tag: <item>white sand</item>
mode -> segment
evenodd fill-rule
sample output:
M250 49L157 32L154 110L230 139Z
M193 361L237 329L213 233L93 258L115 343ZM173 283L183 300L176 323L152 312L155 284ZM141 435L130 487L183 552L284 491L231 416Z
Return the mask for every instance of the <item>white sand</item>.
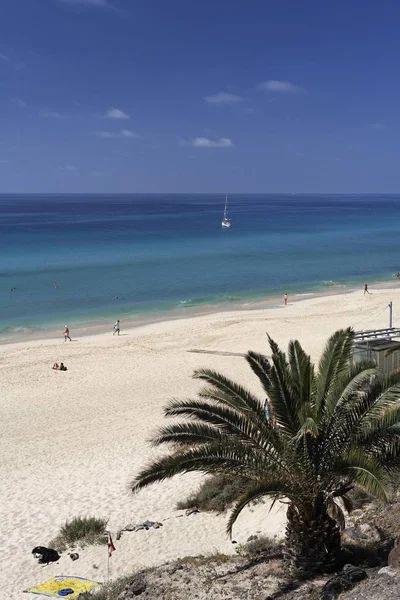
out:
M84 337L64 344L63 339L21 343L0 347L0 386L2 435L0 440L1 496L0 546L3 550L0 577L1 597L10 600L28 598L21 591L54 575L77 575L103 581L106 575L107 547L91 547L79 551L80 559L73 563L65 553L59 563L41 567L30 554L35 545L47 545L65 520L80 515L108 516L110 529L114 532L128 524L150 519L164 522L162 529L123 534L111 559L113 577L130 572L139 566L158 564L177 557L215 552L233 553L235 548L225 535L226 515L197 514L187 517L175 509L176 502L198 486L200 475L190 475L157 484L135 496L129 495L128 485L137 471L155 453L146 442L154 428L163 422L162 408L169 398L195 395L200 383L191 379L192 370L199 367L213 367L244 383L263 398L262 391L243 358L230 355L191 353L191 349L245 353L249 348L269 354L265 332L270 333L283 348L291 338L299 338L314 359L318 358L327 336L338 328L351 325L358 329L384 327L388 324L387 303L393 299L395 313L400 304L400 290L371 290L371 296L356 292L335 296L311 298L274 309L226 313L157 324L126 331L119 338L111 334ZM283 535L285 522L284 505L269 514L265 504L245 510L234 528L234 539L242 543L255 532ZM54 361L64 361L69 372L58 372L50 369Z

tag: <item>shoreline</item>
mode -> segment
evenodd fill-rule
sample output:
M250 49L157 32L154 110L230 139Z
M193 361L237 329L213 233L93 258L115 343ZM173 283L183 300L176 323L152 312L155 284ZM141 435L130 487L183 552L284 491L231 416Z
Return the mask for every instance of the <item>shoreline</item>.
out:
M202 317L223 315L229 313L241 313L247 311L252 311L284 308L281 295L267 295L264 300L260 297L239 300L225 301L219 304L205 304L201 306L184 306L160 312L143 313L138 315L131 315L126 318L122 318L121 332L141 329L148 326ZM62 339L63 335L63 327L57 329L52 326L48 328L44 327L39 329L33 329L28 332L15 332L5 338L6 334L0 334L0 347L30 342L51 341ZM104 317L100 319L80 322L76 325L71 320L69 326L73 339L81 339L113 332L113 321ZM289 294L289 305L308 300L350 294L358 290L362 293L362 287L357 285L334 284L321 291L308 291ZM367 285L373 294L374 286L378 286L377 291L382 289L395 291L400 288L400 281L395 285L396 280L387 281L377 280ZM115 318L119 318L117 310Z

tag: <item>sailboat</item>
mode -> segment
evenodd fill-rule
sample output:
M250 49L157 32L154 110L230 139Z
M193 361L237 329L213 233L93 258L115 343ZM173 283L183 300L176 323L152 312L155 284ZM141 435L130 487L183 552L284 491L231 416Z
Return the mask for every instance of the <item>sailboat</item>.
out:
M228 196L226 195L225 203L224 214L223 219L221 224L223 228L227 228L231 227L231 220L228 216Z

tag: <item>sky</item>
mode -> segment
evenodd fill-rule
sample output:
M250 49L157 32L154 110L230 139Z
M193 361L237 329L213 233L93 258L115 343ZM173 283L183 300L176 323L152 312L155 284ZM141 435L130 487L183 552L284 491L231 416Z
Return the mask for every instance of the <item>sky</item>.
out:
M400 6L397 0L337 0L331 3L318 0L240 0L2 0L0 7L0 193L144 192L365 193L400 192L399 144L400 124L399 32Z

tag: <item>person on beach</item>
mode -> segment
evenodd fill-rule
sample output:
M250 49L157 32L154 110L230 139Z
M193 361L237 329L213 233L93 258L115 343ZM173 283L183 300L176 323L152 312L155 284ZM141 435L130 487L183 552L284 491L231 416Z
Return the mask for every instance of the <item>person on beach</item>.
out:
M64 341L66 342L68 338L70 342L71 341L72 341L70 337L69 330L68 326L66 324L64 334Z
M288 295L286 292L284 295L284 305L286 306L288 302Z
M366 282L364 285L364 296L366 293L370 294L369 290L368 289L368 285Z
M113 334L114 336L117 332L118 337L120 334L120 322L121 321L117 320L114 325L114 329Z
M56 361L53 365L52 369L55 370L67 371L67 367L61 362L59 366L57 362Z

